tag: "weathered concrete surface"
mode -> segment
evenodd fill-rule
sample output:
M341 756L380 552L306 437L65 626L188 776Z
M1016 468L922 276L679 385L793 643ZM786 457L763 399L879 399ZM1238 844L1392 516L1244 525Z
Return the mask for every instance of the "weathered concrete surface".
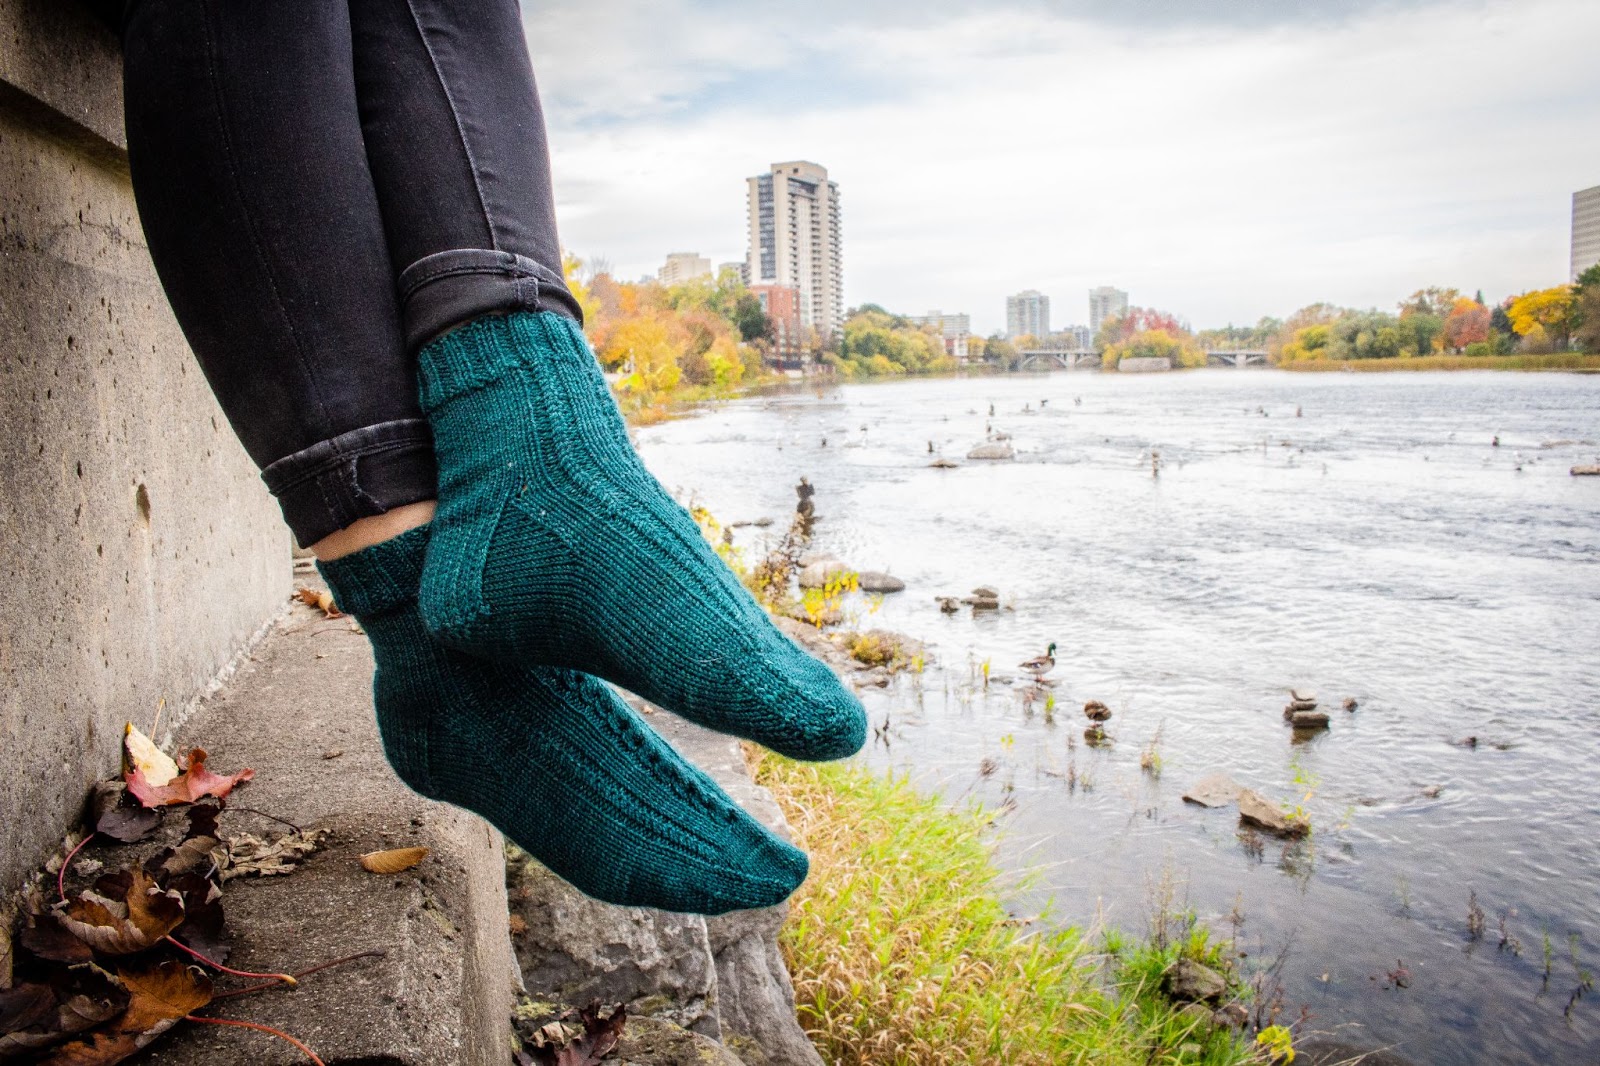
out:
M776 939L788 911L785 906L705 918L637 908L620 908L589 900L530 860L515 853L506 865L512 914L520 923L514 938L525 984L531 996L579 1005L594 1000L626 1003L631 1017L651 1017L720 1041L748 1066L822 1066L822 1061L796 1020L793 988ZM737 740L701 728L672 715L649 708L646 719L681 753L708 773L753 816L782 835L789 835L781 812L768 791L751 781Z
M90 783L114 770L121 724L129 718L148 728L164 699L163 724L171 724L282 606L288 587L288 534L252 466L225 423L168 309L143 243L122 152L121 72L114 41L89 14L67 0L0 0L0 582L0 779L7 782L0 832L0 890L10 888L47 856L80 808Z
M513 963L508 930L501 837L479 818L424 799L404 787L384 762L371 705L372 662L367 640L347 618L327 619L299 604L225 689L207 700L180 735L181 747L205 746L216 769L253 767L257 777L237 791L222 828L265 835L275 823L237 810L242 805L334 835L291 876L228 881L223 903L236 946L228 964L247 971L291 972L368 949L387 953L308 977L297 991L267 992L218 1004L217 1015L255 1021L289 1031L328 1062L420 1066L505 1066L510 1060ZM167 1036L152 1059L166 1066L298 1066L305 1061L290 1045L248 1031L190 1024ZM432 849L420 867L392 876L370 875L357 862L363 852L415 845Z

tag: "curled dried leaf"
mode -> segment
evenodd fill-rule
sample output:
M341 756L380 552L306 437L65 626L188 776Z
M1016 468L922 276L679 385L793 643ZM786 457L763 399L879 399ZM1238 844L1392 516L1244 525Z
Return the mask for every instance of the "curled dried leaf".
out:
M18 939L23 948L40 959L72 965L76 965L92 961L93 953L89 946L62 927L54 914L47 914L31 918L21 930Z
M127 1010L110 1027L98 1030L86 1037L61 1046L45 1062L45 1066L110 1066L131 1056L152 1042L183 1018L210 1003L213 993L211 982L200 969L168 960L158 964L118 970L117 975L129 995Z
M97 951L111 955L126 955L145 950L161 940L183 921L184 913L182 900L178 893L162 890L142 868L134 867L129 873L129 886L123 898L106 897L95 891L85 891L56 914L63 928Z
M179 768L176 762L130 722L125 725L124 752L124 775L130 776L136 773L153 786L165 785L179 775Z
M344 613L337 608L330 591L302 587L296 590L296 598L301 602L319 609L325 617L332 618L342 617Z
M416 846L366 853L361 855L359 860L362 866L370 872L384 875L397 873L414 867L423 861L429 853L429 848Z
M146 807L156 807L193 802L207 796L226 797L237 785L254 777L253 770L247 768L233 775L219 775L206 768L207 753L202 749L196 748L189 754L181 774L158 786L135 770L126 775L128 790Z

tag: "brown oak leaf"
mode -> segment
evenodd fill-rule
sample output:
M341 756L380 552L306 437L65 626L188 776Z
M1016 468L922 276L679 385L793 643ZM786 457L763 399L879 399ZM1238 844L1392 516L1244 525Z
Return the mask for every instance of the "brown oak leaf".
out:
M97 951L112 955L123 955L145 950L161 940L183 921L184 913L182 900L178 893L161 890L143 868L135 867L128 872L129 885L123 897L106 896L92 890L83 892L57 913L57 919L65 929Z
M128 790L146 807L156 807L193 802L207 796L226 797L237 784L253 779L254 771L248 768L232 775L219 775L206 768L207 754L203 749L195 748L181 764L183 772L165 784L153 785L137 766L125 772Z

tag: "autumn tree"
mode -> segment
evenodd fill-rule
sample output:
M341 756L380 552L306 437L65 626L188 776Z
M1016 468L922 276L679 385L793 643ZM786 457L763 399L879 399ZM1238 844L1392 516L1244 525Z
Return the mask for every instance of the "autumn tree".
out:
M1164 329L1152 329L1139 332L1126 340L1106 348L1102 365L1108 369L1115 368L1124 358L1166 358L1173 367L1204 367L1206 360L1205 352L1186 335L1178 336Z
M1564 348L1571 332L1573 315L1576 305L1573 286L1562 285L1546 289L1527 292L1515 297L1506 309L1508 318L1515 331L1524 338L1524 350L1534 351L1548 346L1556 351Z
M1445 345L1458 353L1464 350L1470 345L1486 342L1489 337L1491 313L1479 300L1461 298L1457 300L1444 321L1443 334Z
M1442 319L1446 317L1461 297L1458 289L1433 286L1416 291L1408 298L1399 304L1400 317L1404 319L1413 315L1433 316Z

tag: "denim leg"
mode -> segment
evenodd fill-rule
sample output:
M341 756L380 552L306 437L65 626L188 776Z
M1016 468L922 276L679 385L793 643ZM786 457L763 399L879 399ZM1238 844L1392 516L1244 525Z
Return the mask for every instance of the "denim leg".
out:
M281 505L299 542L309 544L356 520L435 495L436 470L427 425L417 403L414 362L407 351L379 202L367 164L356 93L349 12L345 0L140 0L129 5L124 31L127 126L133 183L150 252L175 314L231 424Z
M447 329L486 313L547 309L579 319L581 313L564 282L556 225L546 135L517 0L348 0L353 32L355 76L367 153L398 282L407 345L413 351Z

